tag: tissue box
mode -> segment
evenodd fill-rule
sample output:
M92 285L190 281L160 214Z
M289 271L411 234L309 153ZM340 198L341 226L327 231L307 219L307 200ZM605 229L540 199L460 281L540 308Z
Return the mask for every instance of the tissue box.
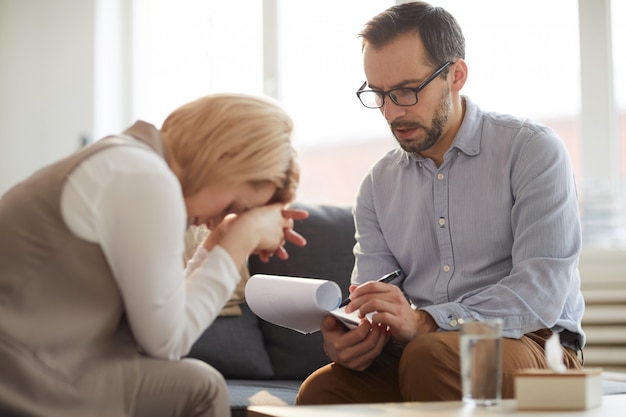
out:
M546 369L534 369L517 371L515 378L515 389L517 408L523 410L583 410L598 407L602 400L602 369L575 370L569 370L563 373L559 373Z

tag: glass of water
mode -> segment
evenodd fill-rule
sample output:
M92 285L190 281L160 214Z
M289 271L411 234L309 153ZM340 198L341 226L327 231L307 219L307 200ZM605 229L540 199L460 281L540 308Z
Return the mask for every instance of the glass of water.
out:
M466 321L461 324L460 333L460 349L463 401L474 406L489 406L499 404L501 399L502 365L502 319L490 319L478 321Z

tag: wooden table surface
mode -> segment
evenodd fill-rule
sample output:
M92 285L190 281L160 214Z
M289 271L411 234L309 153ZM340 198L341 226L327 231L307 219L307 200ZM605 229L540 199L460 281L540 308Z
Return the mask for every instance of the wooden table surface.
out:
M249 406L247 414L250 417L364 417L487 417L504 416L527 417L626 417L626 394L604 396L600 407L587 410L539 411L526 411L516 410L515 400L505 400L498 406L479 408L474 408L461 402L405 403L359 404L326 405L316 406Z

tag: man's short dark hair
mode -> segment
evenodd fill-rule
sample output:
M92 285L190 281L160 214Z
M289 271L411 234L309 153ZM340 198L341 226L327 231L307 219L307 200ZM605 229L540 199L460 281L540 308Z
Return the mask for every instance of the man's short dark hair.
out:
M465 58L465 40L461 29L455 18L443 8L433 6L426 2L416 1L393 6L382 12L366 23L364 29L359 34L363 41L363 46L370 45L377 49L383 47L400 36L409 33L418 33L428 54L427 59L433 68L439 67L448 61L454 62L457 58Z

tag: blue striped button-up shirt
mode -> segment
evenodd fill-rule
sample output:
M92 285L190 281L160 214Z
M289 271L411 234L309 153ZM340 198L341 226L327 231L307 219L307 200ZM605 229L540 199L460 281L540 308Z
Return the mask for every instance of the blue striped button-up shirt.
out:
M583 346L585 337L581 327L584 305L577 266L581 245L581 230L573 171L568 153L561 139L548 127L507 115L485 112L465 97L466 111L463 122L440 168L431 160L409 154L398 148L387 153L370 171L361 185L354 211L357 231L356 262L352 279L354 283L362 283L399 268L407 275L402 287L414 306L429 313L442 330L457 330L459 319L501 318L504 322L503 335L512 339L542 328L552 328L556 333L566 330L577 335L577 340L563 342L572 347Z

